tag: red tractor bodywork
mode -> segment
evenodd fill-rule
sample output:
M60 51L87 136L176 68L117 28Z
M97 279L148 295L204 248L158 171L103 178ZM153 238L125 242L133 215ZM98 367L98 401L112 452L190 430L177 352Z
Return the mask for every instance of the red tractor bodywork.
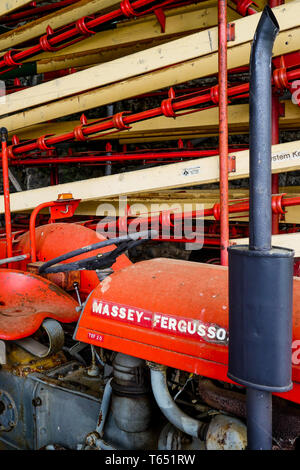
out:
M63 254L85 246L97 243L106 238L98 234L93 230L78 224L72 223L54 223L46 225L40 226L35 229L36 247L38 261L47 261ZM80 271L80 291L85 298L99 283L98 277L94 271ZM14 255L30 253L30 234L27 232L14 239L13 246ZM113 268L116 271L132 264L125 255L121 255L117 260ZM30 259L25 260L17 263L13 263L14 268L26 271ZM0 240L0 258L6 258L6 239ZM74 260L87 258L98 253L99 249L74 258ZM103 252L112 250L110 246L101 250Z
M77 322L79 314L76 308L78 304L74 298L58 286L55 281L55 276L49 276L51 281L27 271L30 260L30 256L22 261L10 263L14 269L0 269L0 340L14 340L30 336L38 330L45 318L51 318L63 323ZM46 261L81 247L97 243L105 238L98 235L95 231L78 224L70 223L54 223L35 228L37 261ZM79 282L79 290L83 299L100 283L95 271L81 271L78 276ZM13 238L13 254L17 255L30 253L30 233L26 232ZM113 266L116 271L132 264L126 256L122 254ZM2 239L0 243L0 258L6 258L6 240ZM73 259L81 259L97 254L99 250L80 255ZM101 252L109 251L112 247L106 247Z
M69 323L77 321L78 317L78 313L76 310L77 302L69 295L56 285L46 279L33 274L15 270L1 269L0 274L0 339L5 340L16 340L30 336L38 330L45 318L52 318L63 323Z
M154 259L138 263L119 271L108 277L95 289L88 299L78 324L75 339L172 367L220 380L230 382L227 376L228 352L228 271L226 267L169 259ZM294 278L294 287L293 340L300 339L300 279ZM293 365L294 389L281 395L285 398L300 404L300 365Z

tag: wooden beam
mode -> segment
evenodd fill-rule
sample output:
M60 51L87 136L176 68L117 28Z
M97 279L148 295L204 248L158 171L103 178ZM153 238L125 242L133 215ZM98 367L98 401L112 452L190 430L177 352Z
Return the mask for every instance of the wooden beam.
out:
M272 246L277 246L279 247L291 249L295 251L295 257L300 257L300 233L287 233L289 234L284 234L272 235ZM241 238L237 239L230 240L230 245L249 245L249 238ZM300 222L299 218L298 223Z
M159 70L145 74L100 88L86 92L50 103L31 109L0 119L0 125L6 127L11 131L35 124L40 123L101 106L159 89L175 85L216 73L218 69L218 57L216 52L205 56L201 57ZM274 49L274 56L285 54L299 49L300 37L300 28L295 28L280 33L277 38ZM251 42L236 47L228 48L228 67L233 68L248 64L250 55Z
M215 190L201 190L186 190L185 191L169 190L149 193L133 194L127 196L126 203L119 204L119 199L116 197L105 199L105 205L101 205L102 200L98 199L81 202L76 212L77 215L94 216L114 216L124 216L127 204L130 206L132 215L142 215L146 217L152 212L164 207L166 203L178 211L190 210L190 211L199 209L199 204L202 204L204 209L211 208L215 203L219 202L219 189ZM300 206L287 207L284 217L279 223L288 224L300 223ZM249 190L242 188L229 188L229 200L237 200L249 197ZM279 193L287 193L288 197L300 197L300 187L289 187L287 188L280 188ZM233 214L234 222L248 222L248 213L246 214ZM214 220L214 217L207 217L206 220ZM237 243L242 243L239 239ZM111 204L111 208L107 204Z
M218 131L218 107L197 112L197 113L183 116L179 116L175 119L169 119L164 116L133 124L131 129L109 135L111 136L98 134L94 137L99 140L103 139L106 140L118 139L123 142L147 139L154 140L158 137L162 140L168 140L171 136L175 139L188 134L191 138L195 138L193 134L200 136L215 135ZM24 129L17 133L18 137L22 140L33 139L46 134L63 134L71 131L78 125L78 121L60 121L52 123L40 124ZM249 125L249 108L248 104L239 104L228 106L228 116L229 132L248 133ZM285 111L284 116L280 117L279 122L280 129L289 130L300 128L300 108L287 100L283 102L285 106ZM8 137L12 137L12 132Z
M7 96L4 104L0 105L0 115L12 113L19 110L49 102L101 86L106 85L155 70L170 66L174 64L210 54L218 50L217 28L213 28L190 35L144 51L81 71L71 75L36 86L34 95L31 89L18 92ZM252 41L260 14L256 14L235 21L235 40L228 43L228 48ZM283 32L297 26L300 13L300 2L296 1L289 5L280 6L275 9L277 19Z
M187 162L183 162L160 166L148 169L118 174L63 184L11 194L11 208L12 212L32 209L40 203L55 200L59 193L72 193L74 198L79 198L83 201L108 198L114 196L146 192L179 187L186 187L210 183L219 182L219 156L202 158ZM277 145L272 147L272 173L300 170L300 140ZM236 171L229 173L229 179L249 178L249 151L241 151L236 157ZM0 213L4 213L4 198L0 196Z
M141 51L165 42L161 38L160 40L152 41L150 44L145 42L132 44L130 46L118 47L107 50L98 51L94 50L85 52L80 52L64 56L60 56L53 58L39 60L36 64L36 71L38 74L56 71L68 68L85 68L88 66L94 66L115 60Z
M24 7L32 2L32 0L3 0L0 4L0 17L11 13L19 8ZM40 1L42 0L38 0L36 1Z
M59 13L55 12L19 27L0 36L0 50L4 51L17 45L21 44L46 33L47 26L50 26L55 29L71 23L84 16L88 16L100 11L108 11L117 5L119 5L119 1L115 0L80 0L78 2L60 10ZM7 0L2 0L1 3L7 3Z
M218 12L217 7L203 9L202 2L197 8L187 12L183 9L175 15L171 15L172 10L166 10L166 32L162 34L160 26L156 18L151 18L146 21L125 22L125 25L112 30L104 31L74 45L70 46L55 53L44 53L36 57L36 61L37 73L43 73L70 67L79 67L89 65L101 64L167 42L172 39L216 25L218 21ZM230 10L228 14L228 21L232 21L240 17L237 13ZM31 62L33 59L29 59L25 62Z

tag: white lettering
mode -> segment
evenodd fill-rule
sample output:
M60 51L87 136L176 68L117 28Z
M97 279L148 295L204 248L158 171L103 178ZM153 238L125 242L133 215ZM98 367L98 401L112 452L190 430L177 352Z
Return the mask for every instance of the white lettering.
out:
M165 328L164 329L168 328L168 318L166 316L162 316L161 321L161 328Z
M196 326L197 326L195 322L188 322L187 329L188 333L192 335L196 333Z
M178 323L178 330L183 333L187 332L186 331L186 321L184 320L180 320Z
M103 315L108 315L109 317L110 313L109 311L109 307L106 303L103 309L103 313L102 311Z
M161 315L157 314L154 314L153 324L154 328L160 321Z
M143 316L144 312L140 312L137 310L136 309L137 321L140 322L141 322L141 320Z
M93 308L92 306L93 312L97 313L101 313L102 307L102 303L97 303L95 300L93 303Z
M221 341L225 340L226 336L226 330L222 328L221 328L217 330L216 338L220 341Z
M201 324L198 327L198 332L197 330L198 335L202 337L205 336L206 332L206 330L205 325Z
M126 309L127 308L121 307L119 311L119 318L121 319L125 319L126 317Z
M127 318L129 319L127 320L134 321L134 318L133 313L136 312L132 309L128 309Z
M213 339L215 338L216 334L216 328L214 326L210 326L208 329L208 335L207 333L208 338Z
M117 317L119 313L119 307L117 305L113 305L111 311L111 316L113 317Z
M169 329L172 330L176 331L176 327L177 321L175 318L169 318Z

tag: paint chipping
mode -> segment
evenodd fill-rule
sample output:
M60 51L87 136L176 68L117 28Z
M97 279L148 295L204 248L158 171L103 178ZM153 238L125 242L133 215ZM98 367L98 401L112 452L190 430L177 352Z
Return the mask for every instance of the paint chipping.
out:
M111 281L111 277L109 277L111 276L107 277L102 281L101 286L101 292L104 293L109 289Z

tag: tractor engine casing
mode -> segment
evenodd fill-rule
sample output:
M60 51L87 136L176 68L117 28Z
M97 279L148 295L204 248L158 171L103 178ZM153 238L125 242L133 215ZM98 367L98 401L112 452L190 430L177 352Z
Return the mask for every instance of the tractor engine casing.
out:
M228 353L228 271L226 267L171 259L160 258L140 262L118 271L105 279L91 294L85 304L73 338L80 341L145 359L150 361L222 381L231 382L227 375ZM300 339L300 280L294 277L293 341ZM277 395L300 404L300 364L293 364L293 389L289 392Z

